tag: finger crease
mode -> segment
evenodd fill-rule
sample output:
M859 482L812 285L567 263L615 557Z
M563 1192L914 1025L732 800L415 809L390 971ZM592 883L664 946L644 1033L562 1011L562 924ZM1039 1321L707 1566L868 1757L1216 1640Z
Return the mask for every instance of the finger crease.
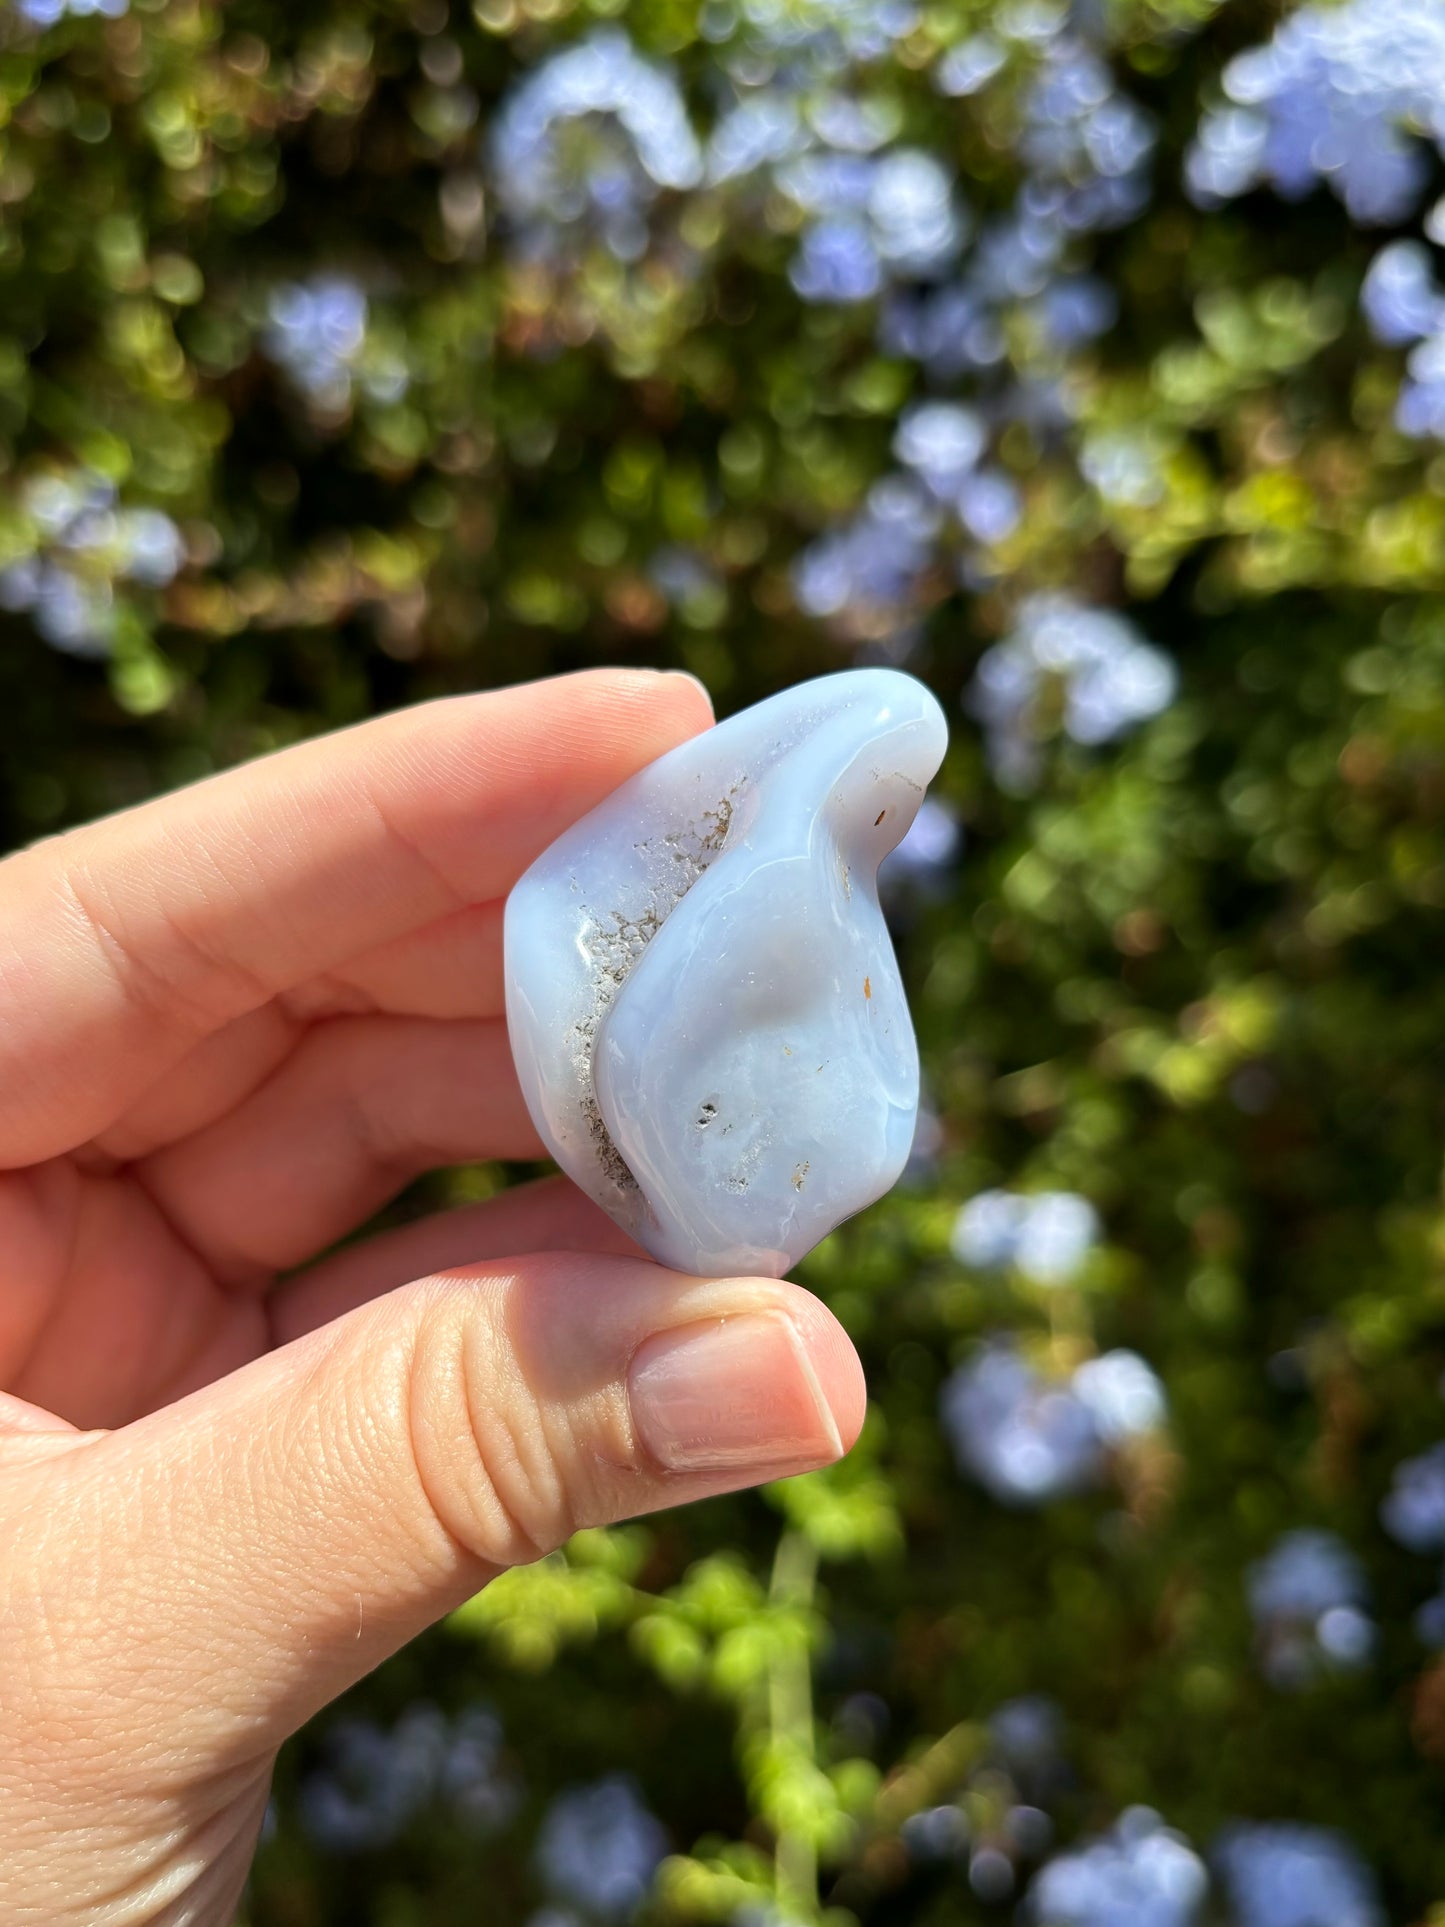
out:
M374 797L369 799L375 818L387 839L400 848L412 862L419 866L440 892L444 900L445 908L442 914L453 913L472 907L472 899L448 877L421 840L404 831L389 815L381 802Z
M126 1001L143 1014L160 1019L167 1028L187 1030L200 1037L267 1000L270 991L233 960L214 957L173 918L161 912L169 941L202 967L195 973L163 971L108 921L73 867L61 869L56 882L64 899L84 929ZM225 986L224 997L197 997L184 980L191 973L202 986Z

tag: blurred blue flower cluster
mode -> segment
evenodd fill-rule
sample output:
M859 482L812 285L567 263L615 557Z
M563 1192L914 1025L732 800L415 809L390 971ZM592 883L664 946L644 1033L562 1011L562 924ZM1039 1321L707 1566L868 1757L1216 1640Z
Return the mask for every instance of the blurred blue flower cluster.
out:
M323 1733L323 1759L301 1781L298 1816L316 1845L337 1856L376 1852L394 1843L427 1815L444 1817L478 1840L493 1836L515 1821L524 1799L521 1777L507 1757L502 1725L491 1708L470 1704L451 1716L432 1703L409 1706L390 1727L356 1717L337 1718ZM669 1847L666 1835L629 1775L616 1774L558 1793L542 1815L535 1843L535 1871L548 1902L534 1918L533 1927L596 1927L630 1918L651 1886L653 1874Z
M901 417L893 451L907 474L878 481L855 519L822 535L798 557L793 578L800 605L846 638L907 650L928 598L921 587L950 549L960 549L963 580L986 579L992 567L981 559L1016 530L1024 507L1016 480L986 452L1011 420L1056 433L1068 426L1072 412L1057 361L1109 329L1115 304L1106 286L1070 262L1070 247L1081 237L1130 220L1146 200L1154 134L1147 116L1117 89L1105 60L1050 5L1020 4L1000 9L990 28L948 51L934 73L939 90L956 97L997 84L1018 96L1017 155L1025 176L1011 210L984 221L965 257L962 203L945 169L919 152L901 150L913 226L907 248L890 255L857 212L890 160L836 155L825 169L795 161L780 180L813 185L801 202L819 214L821 182L854 204L830 204L805 237L792 277L806 299L837 302L887 295L878 322L880 346L917 364L928 382L947 387L965 378L977 388L977 400L924 399ZM871 143L882 140L885 121L865 121Z
M1028 1194L989 1189L968 1200L957 1216L951 1238L951 1249L961 1262L982 1270L1014 1267L1036 1281L1047 1284L1063 1282L1076 1274L1101 1235L1098 1214L1088 1200L1071 1192L1050 1191Z
M128 9L129 0L16 0L16 10L23 19L40 28L52 26L68 14L78 17L97 16L113 19L123 16Z
M1056 7L1024 3L1000 9L989 30L958 45L939 62L934 81L946 95L975 94L1000 76L1002 85L1023 73L1017 153L1026 174L1011 211L983 223L968 271L937 293L897 302L885 322L885 341L915 358L938 380L999 369L1007 354L1004 313L1017 304L1047 349L1072 349L1107 329L1113 319L1113 298L1103 283L1068 269L1069 245L1080 237L1120 225L1137 213L1147 198L1155 134L1148 117L1118 89L1108 65Z
M676 81L668 71L641 58L621 29L606 27L544 61L510 96L490 134L490 151L500 204L511 218L514 238L523 249L552 253L568 233L594 228L619 260L636 260L647 247L646 212L659 189L693 187L702 176L702 155Z
M1024 1356L1013 1339L1001 1336L985 1344L947 1380L941 1396L940 1415L960 1471L976 1479L1001 1503L1016 1506L1037 1505L1096 1486L1105 1475L1110 1451L1163 1425L1168 1411L1163 1386L1146 1362L1131 1351L1116 1350L1085 1362L1064 1378L1052 1378Z
M1373 333L1384 344L1411 347L1396 408L1396 423L1408 435L1445 439L1445 297L1435 279L1432 258L1424 244L1408 239L1389 244L1373 261L1362 286L1362 306Z
M1330 1829L1278 1822L1239 1822L1223 1831L1211 1850L1211 1862L1231 1905L1234 1927L1383 1927L1385 1917L1373 1877L1350 1842Z
M368 335L369 303L358 282L343 274L322 271L304 280L281 283L270 292L262 349L323 414L343 414L358 383L376 401L394 401L406 392L409 374L399 356L379 351Z
M561 1921L610 1922L629 1918L649 1891L655 1870L669 1848L667 1835L642 1798L636 1782L627 1774L610 1774L592 1784L559 1794L547 1811L538 1836L536 1858L542 1881L553 1899L574 1912L565 1915L550 1907L544 1917L547 1927L560 1927Z
M1221 1830L1206 1861L1180 1832L1166 1826L1151 1808L1132 1808L1123 1814L1109 1834L1055 1857L1039 1873L1028 1892L1029 1914L1034 1927L1193 1927L1206 1918L1213 1876L1230 1927L1383 1927L1384 1915L1372 1876L1349 1841L1331 1830L1287 1823L1236 1822ZM1210 1907L1207 1919L1220 1917Z
M1283 20L1270 44L1236 57L1222 77L1229 103L1205 114L1186 161L1186 182L1200 205L1211 206L1266 182L1287 198L1300 198L1321 182L1329 186L1361 224L1397 225L1414 214L1432 176L1429 142L1445 157L1445 12L1432 0L1346 0L1341 6L1307 6ZM1362 289L1362 307L1378 340L1411 349L1396 409L1397 425L1412 436L1445 438L1445 309L1427 249L1418 241L1401 240L1388 244L1372 262ZM1445 241L1444 198L1425 215L1425 232L1432 241Z
M1177 673L1171 660L1142 638L1132 623L1113 611L1087 608L1071 595L1042 592L1025 600L1011 634L981 657L971 692L971 707L985 728L990 761L998 782L1014 790L1027 790L1039 779L1042 744L1056 727L1079 745L1108 743L1167 707L1177 691Z
M22 553L0 569L0 608L28 612L41 635L55 648L80 656L101 656L113 646L118 616L117 584L162 589L176 577L185 559L185 542L173 518L155 508L120 505L116 484L93 471L48 472L31 478L23 493Z
M441 1809L469 1831L485 1837L510 1822L520 1800L520 1787L504 1759L502 1727L490 1709L468 1706L450 1717L437 1706L421 1703L408 1708L389 1729L367 1719L336 1720L325 1733L325 1760L301 1782L299 1811L303 1825L315 1843L335 1853L365 1852L389 1845L427 1810Z
M1266 1556L1251 1566L1247 1574L1247 1593L1260 1667L1272 1684L1287 1689L1303 1687L1328 1670L1352 1670L1365 1664L1373 1654L1376 1638L1375 1624L1367 1610L1368 1590L1359 1557L1337 1535L1323 1530L1304 1528L1285 1533Z
M926 490L911 478L894 474L873 483L861 513L852 521L819 537L796 558L792 583L800 606L809 614L828 620L842 636L905 648L915 635L922 581L936 561L935 539L943 525L943 512Z
M746 50L732 60L733 99L723 106L709 143L707 177L715 187L730 183L772 188L801 216L801 235L790 273L794 288L809 302L850 303L872 299L894 280L934 279L954 261L968 234L968 217L950 167L933 152L896 142L900 118L886 100L838 86L848 62L871 58L879 40L912 24L913 9L873 10L869 31L780 36L781 12L763 36L774 56L793 40L787 64L757 58L760 21L752 15Z
M1392 224L1411 214L1430 175L1418 138L1424 134L1445 151L1445 14L1434 0L1348 0L1338 6L1307 6L1283 19L1269 45L1237 56L1224 71L1223 84L1228 103L1205 114L1185 165L1190 192L1205 206L1233 197L1264 181L1289 198L1300 198L1321 182L1331 187L1358 222Z
M911 0L714 0L707 10L705 32L714 42L731 43L729 65L756 80L771 72L774 59L806 55L812 67L824 73L839 72L849 63L879 60L917 26L920 10Z
M1391 1488L1381 1506L1381 1519L1387 1531L1403 1546L1416 1553L1440 1555L1445 1549L1445 1441L1401 1463L1394 1472ZM1415 1616L1415 1628L1421 1639L1431 1646L1445 1646L1445 1575L1439 1593L1421 1605Z
M1208 1874L1204 1862L1181 1834L1165 1826L1155 1811L1140 1807L1127 1810L1108 1834L1057 1856L1038 1873L1028 1893L1030 1912L1038 1927L1188 1927L1197 1917L1208 1890Z
M926 383L947 388L966 378L978 399L924 398L901 416L894 451L901 468L876 480L855 512L826 529L798 555L792 575L798 604L841 636L896 658L906 653L928 604L948 592L956 566L966 581L989 575L987 556L1018 529L1024 504L1017 478L989 453L1011 420L1057 437L1073 419L1063 364L1113 323L1114 296L1072 257L1080 239L1130 220L1146 202L1155 136L1149 117L1117 87L1106 58L1059 8L1021 0L940 59L933 78L948 97L996 88L1017 124L1014 150L1022 180L1011 207L975 228L951 154L904 140L896 102L870 84L870 63L917 24L911 6L710 8L704 30L718 48L712 132L702 141L674 70L641 56L621 28L605 27L543 61L508 97L489 140L490 169L514 256L565 272L580 263L590 236L624 264L640 264L655 243L650 213L663 190L718 200L707 229L721 236L780 226L793 236L789 279L804 302L836 306L876 301L879 346L916 364ZM684 274L700 229L682 247L669 225L666 259Z

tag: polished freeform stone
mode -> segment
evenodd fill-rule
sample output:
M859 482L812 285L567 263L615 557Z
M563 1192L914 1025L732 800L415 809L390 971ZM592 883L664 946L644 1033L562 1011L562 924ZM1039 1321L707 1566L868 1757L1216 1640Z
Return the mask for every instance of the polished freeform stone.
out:
M781 1275L829 1231L890 1188L909 1157L918 1101L918 1061L909 1012L876 890L876 867L906 832L946 749L946 722L934 697L916 680L890 669L860 669L805 682L723 722L641 770L549 847L514 886L504 920L507 1011L514 1060L534 1123L560 1166L639 1243L665 1264L697 1275Z

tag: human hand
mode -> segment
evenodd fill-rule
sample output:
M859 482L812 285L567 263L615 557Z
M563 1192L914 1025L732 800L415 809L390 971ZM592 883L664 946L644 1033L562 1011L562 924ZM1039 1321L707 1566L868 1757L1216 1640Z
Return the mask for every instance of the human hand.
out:
M548 1180L313 1261L422 1170L473 1159L542 1155L513 1076L502 1010L501 913L510 883L556 834L636 769L711 720L688 678L598 672L419 708L295 749L19 854L0 865L0 1513L0 1918L8 1924L226 1923L242 1889L279 1744L320 1706L504 1568L555 1548L574 1530L827 1463L850 1445L863 1418L862 1375L842 1328L802 1289L774 1280L700 1280L662 1271L564 1180Z

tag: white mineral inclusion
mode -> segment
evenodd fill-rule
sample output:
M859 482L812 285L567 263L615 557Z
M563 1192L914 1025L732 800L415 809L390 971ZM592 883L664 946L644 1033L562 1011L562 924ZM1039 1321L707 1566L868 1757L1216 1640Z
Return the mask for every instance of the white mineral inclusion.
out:
M781 1275L835 1226L892 1186L910 1153L918 1099L918 1058L906 1001L875 888L878 863L902 839L944 754L948 730L939 704L921 684L896 670L862 669L805 682L725 721L643 769L557 840L514 886L504 918L507 1012L513 1054L530 1113L559 1166L661 1262L696 1275Z

